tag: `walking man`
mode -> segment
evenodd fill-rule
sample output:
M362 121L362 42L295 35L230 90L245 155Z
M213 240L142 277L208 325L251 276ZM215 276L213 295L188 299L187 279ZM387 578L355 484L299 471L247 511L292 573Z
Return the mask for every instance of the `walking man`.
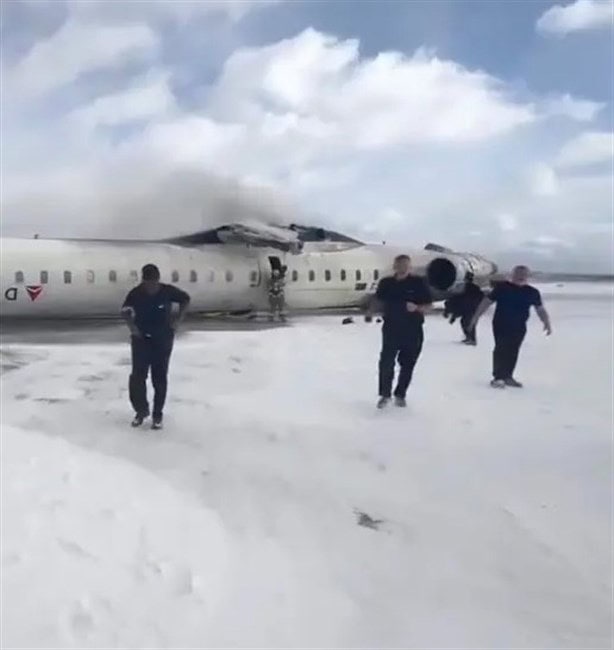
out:
M473 317L476 311L483 299L484 295L481 289L475 284L473 273L467 272L465 276L465 282L462 294L460 294L460 307L461 315L460 324L465 338L462 342L468 345L477 345L476 328L472 324Z
M488 310L492 303L497 303L493 321L493 331L495 342L493 354L493 377L490 386L498 388L523 386L513 376L522 342L526 334L526 326L530 313L530 306L534 307L546 334L550 335L552 331L549 316L542 303L540 292L528 283L530 272L527 266L520 265L513 269L510 281L498 283L489 295L483 299L474 316L471 325L475 327L480 316Z
M379 363L379 395L378 408L383 408L390 402L396 362L401 366L394 394L396 406L406 407L406 394L412 378L414 368L420 354L423 343L423 328L424 316L431 308L432 300L429 289L424 280L411 274L411 261L408 255L401 255L395 258L393 268L395 275L381 279L376 292L376 298L384 317L382 336L383 340Z
M150 413L147 392L146 381L150 368L154 392L152 429L162 429L163 412L167 391L167 375L174 339L175 330L183 318L190 301L190 296L176 287L161 283L159 267L148 263L142 269L142 282L128 293L121 310L122 315L128 325L131 335L132 369L129 381L129 396L135 415L132 424L133 428L140 426ZM173 317L172 310L172 303L179 304L179 312Z

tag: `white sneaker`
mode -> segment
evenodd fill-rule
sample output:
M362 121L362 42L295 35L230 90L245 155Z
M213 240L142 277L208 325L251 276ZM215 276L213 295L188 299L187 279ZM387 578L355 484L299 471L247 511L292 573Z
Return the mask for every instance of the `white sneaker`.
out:
M500 379L493 379L490 383L491 387L496 388L505 388L506 384L504 380Z

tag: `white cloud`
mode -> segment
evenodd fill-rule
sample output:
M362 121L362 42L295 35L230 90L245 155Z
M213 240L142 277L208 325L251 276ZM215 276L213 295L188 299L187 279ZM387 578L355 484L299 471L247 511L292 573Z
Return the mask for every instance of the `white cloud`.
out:
M197 106L171 90L181 88L181 65L165 59L166 47L154 48L143 38L141 50L124 47L125 56L89 56L84 66L55 76L52 86L68 107L65 114L37 121L12 109L4 130L3 231L30 234L164 236L246 216L283 214L290 220L303 220L297 207L281 197L290 196L317 221L360 237L419 246L429 241L485 253L542 237L568 238L567 226L582 219L582 228L597 227L610 206L605 183L575 185L561 174L546 148L556 141L561 115L572 119L571 128L596 116L597 104L568 96L519 99L503 81L422 50L411 56L389 51L374 57L360 56L359 43L307 30L298 36L259 48L239 48L227 60L217 79L196 95L202 98ZM64 86L90 70L121 67L114 93L105 94L92 83ZM604 237L586 240L594 259L603 259ZM153 20L145 31L163 39L163 28ZM121 66L134 50L140 58L129 70ZM128 29L117 16L118 23L103 23L102 30ZM88 34L96 25L80 16L79 28ZM29 108L41 109L46 104L41 96L31 98ZM143 56L151 69L143 77ZM583 241L579 231L570 239ZM50 60L63 60L51 51Z
M537 163L531 169L529 177L529 181L531 192L536 196L554 196L558 193L559 185L557 176L555 170L550 166L544 163Z
M508 213L503 213L496 216L500 230L504 232L513 232L517 230L518 226L518 222L517 218L513 215Z
M611 161L614 156L614 133L610 132L586 132L579 135L564 145L561 150L556 160L557 166L564 169L576 168Z
M614 20L614 5L611 0L576 0L576 2L564 6L556 5L547 10L539 19L536 26L538 31L543 34L566 35L573 32L611 27Z
M167 20L179 23L186 23L199 17L220 16L227 18L233 21L239 21L251 12L264 9L281 3L284 0L143 0L123 2L104 0L69 0L67 4L71 14L83 19L100 22L102 20L123 22L128 21L156 22L162 20Z
M178 164L188 164L221 169L234 174L241 170L241 152L247 146L245 125L236 124L220 124L208 118L194 115L181 116L174 120L167 120L151 125L135 140L122 145L122 151L155 159L164 160L167 165ZM233 163L234 156L238 156L237 160Z
M549 235L538 235L532 242L537 246L554 248L553 247L573 248L574 246L572 242L562 239L558 237L554 237Z
M231 56L214 91L213 108L215 115L261 125L268 124L270 130L318 137L327 141L328 146L351 143L356 149L376 149L422 142L466 142L483 140L531 122L536 118L533 106L512 100L499 81L481 72L471 71L451 61L441 60L421 50L410 58L396 52L385 52L372 59L360 59L356 40L342 41L309 29L298 36L267 47L239 50Z
M122 26L98 26L83 24L70 20L46 40L36 44L11 72L7 81L11 91L19 91L28 97L44 94L52 90L75 81L84 74L96 70L113 67L150 52L156 47L158 40L156 35L148 26L135 24Z
M163 116L172 110L176 105L175 99L168 83L168 75L161 75L155 78L138 79L130 88L121 92L99 97L89 104L73 111L68 117L86 128L91 129L102 125L107 126L121 124Z
M582 99L575 98L567 94L548 99L543 103L545 116L559 116L566 117L581 122L587 122L592 121L605 106L605 104Z

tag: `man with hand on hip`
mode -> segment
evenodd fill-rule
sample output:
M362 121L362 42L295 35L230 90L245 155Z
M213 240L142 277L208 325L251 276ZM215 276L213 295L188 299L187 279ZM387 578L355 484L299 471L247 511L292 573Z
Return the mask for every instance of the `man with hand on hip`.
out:
M162 429L163 412L167 391L167 379L169 363L174 341L175 330L183 318L190 301L190 296L185 292L171 285L160 283L160 270L153 264L147 264L142 269L142 282L128 293L121 310L131 332L132 370L129 381L129 390L130 400L135 412L135 416L132 422L133 427L140 426L150 413L147 395L146 381L150 368L154 392L152 429ZM172 303L179 304L179 313L173 319L172 310Z

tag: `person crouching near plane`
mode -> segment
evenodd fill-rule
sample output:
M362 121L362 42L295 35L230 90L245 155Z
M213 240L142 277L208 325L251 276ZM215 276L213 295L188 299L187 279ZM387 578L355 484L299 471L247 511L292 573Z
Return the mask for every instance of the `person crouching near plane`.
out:
M285 277L279 269L274 269L271 274L268 287L269 313L269 321L274 321L276 317L279 317L280 321L286 321L285 308Z
M482 314L486 312L493 302L497 304L493 320L493 331L495 342L493 354L493 378L490 385L496 388L503 388L507 386L523 387L513 376L521 346L526 334L526 326L530 313L530 306L534 307L547 335L551 334L552 330L549 316L543 305L539 290L528 284L530 272L527 266L521 265L514 268L510 280L498 283L489 295L483 299L471 321L471 326L475 327Z
M132 367L129 383L129 398L136 414L132 422L133 427L140 426L150 413L147 397L146 381L150 369L154 391L152 429L162 428L163 412L167 391L167 378L169 363L174 341L175 330L183 318L190 302L190 296L185 292L171 285L160 283L160 270L153 264L147 264L142 269L142 282L128 293L124 301L121 312L128 325L131 335ZM173 318L172 309L173 303L179 304L179 310Z
M383 313L382 344L379 363L379 395L378 408L383 408L390 402L396 363L398 359L400 370L394 394L396 406L406 407L406 393L411 382L414 368L422 349L424 315L431 309L432 299L429 288L423 279L411 274L411 261L408 255L401 255L395 258L393 267L394 275L383 279L379 282L376 293L376 299L380 309Z
M460 309L460 324L465 338L462 342L468 345L477 345L476 330L475 326L471 326L474 315L485 295L475 282L473 273L467 272L465 276L465 281L463 290L459 297Z

